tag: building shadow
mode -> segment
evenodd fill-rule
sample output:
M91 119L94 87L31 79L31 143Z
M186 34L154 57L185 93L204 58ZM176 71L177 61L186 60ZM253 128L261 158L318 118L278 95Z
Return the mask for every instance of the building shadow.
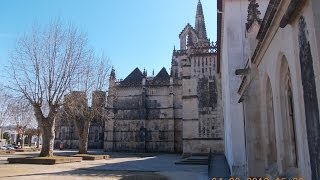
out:
M188 173L192 173L197 176L208 177L207 170L207 166L181 165L175 165L174 162L180 158L179 156L170 154L151 156L143 156L143 154L139 154L142 156L137 158L137 154L133 155L123 154L114 154L114 156L118 156L119 162L112 163L108 162L110 160L97 160L100 161L105 161L105 163L96 166L85 168L78 167L77 169L64 171L45 173L40 173L42 172L20 175L16 175L1 177L4 178L16 178L27 179L33 177L40 178L53 176L59 178L68 177L72 178L83 177L83 178L88 177L104 178L109 177L115 177L124 180L142 180L146 179L165 180L170 179L160 172L169 172L173 173L177 172Z

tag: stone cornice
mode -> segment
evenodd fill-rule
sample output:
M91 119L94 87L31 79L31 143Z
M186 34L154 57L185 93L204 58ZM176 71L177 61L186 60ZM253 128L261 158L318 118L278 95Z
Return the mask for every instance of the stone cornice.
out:
M262 47L263 49L262 45L265 45L266 39L268 39L270 43L275 33L279 26L275 26L274 27L275 23L274 19L278 17L278 10L281 2L283 2L283 0L271 0L269 4L265 15L259 31L257 37L257 38L259 41L255 50L252 57L251 58L251 62L259 64L261 62L257 62L257 56L260 54ZM269 33L272 31L270 30L273 30L273 34ZM272 36L271 40L270 37L270 36ZM276 15L277 13L277 17Z
M291 1L285 14L282 19L280 23L280 27L283 28L295 18L295 14L300 11L303 7L303 6L306 2L306 0L291 0Z
M222 21L223 16L222 15L223 6L223 2L222 0L218 0L217 3L218 12L217 13L217 72L219 75L220 71L221 54L222 40L222 36L223 32Z
M258 41L259 41L253 54L251 58L252 66L258 67L262 59L270 44L276 33L279 28L280 22L286 11L287 6L288 8L289 1L283 0L270 0L268 7L257 36ZM252 79L250 78L251 74L242 77L242 80L238 90L238 95L242 96L247 88L250 84Z

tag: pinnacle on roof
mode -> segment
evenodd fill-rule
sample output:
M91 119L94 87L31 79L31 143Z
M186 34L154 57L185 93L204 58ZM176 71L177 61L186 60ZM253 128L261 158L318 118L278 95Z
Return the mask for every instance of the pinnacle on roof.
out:
M261 13L258 8L259 6L259 4L255 1L257 0L248 0L249 2L248 9L248 13L246 26L247 30L249 29L254 22L255 21L256 21L260 24L262 21L259 16L260 14L261 16Z
M145 68L144 67L143 74L145 76L147 76L147 72Z
M111 79L115 79L115 70L113 66L112 65L112 69L110 75L110 79L113 78Z
M204 18L202 5L200 0L198 2L196 15L195 28L196 32L198 33L199 39L207 39L206 29L205 22Z

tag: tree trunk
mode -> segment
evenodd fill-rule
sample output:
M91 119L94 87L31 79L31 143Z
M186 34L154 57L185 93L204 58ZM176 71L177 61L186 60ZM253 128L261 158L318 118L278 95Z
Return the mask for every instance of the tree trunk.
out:
M36 148L39 148L40 146L40 133L38 133L37 136L37 143Z
M49 116L47 118L43 118L39 119L38 118L36 115L37 118L40 129L40 131L42 135L42 144L41 151L39 156L42 157L52 157L53 155L54 137L54 117L50 116L50 113Z
M40 128L40 132L42 135L42 144L41 151L39 156L42 157L52 157L53 155L54 139L55 135L54 131L55 117L57 111L55 106L51 106L49 107L50 109L47 117L46 118L44 117L40 106L36 104L32 106L34 106L35 116L37 120L39 128Z
M41 147L40 146L40 136L41 134L39 125L38 124L37 131L37 141L36 144L37 142L36 147L37 148Z
M42 157L51 157L53 156L54 138L54 123L47 120L48 122L45 122L41 125L40 126L42 133L42 144L41 151L39 156ZM47 117L46 119L48 119Z
M24 148L25 140L24 134L22 134L22 141L21 145L22 149Z
M89 127L90 123L86 121L81 125L83 125L83 129L78 128L79 138L79 154L87 154L88 145L88 141ZM76 122L79 123L81 122Z

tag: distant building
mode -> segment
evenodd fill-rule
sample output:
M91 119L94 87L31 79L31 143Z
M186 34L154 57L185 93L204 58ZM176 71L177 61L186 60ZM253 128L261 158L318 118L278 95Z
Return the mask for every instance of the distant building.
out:
M197 7L195 26L194 28L188 23L179 35L180 41L180 50L173 49L171 68L170 75L164 67L156 76L148 76L145 71L141 71L137 68L128 75L124 80L116 81L115 70L113 69L110 76L107 103L107 108L110 114L110 118L105 122L105 141L104 149L108 151L160 152L182 152L186 154L195 153L207 153L211 150L215 152L224 152L224 138L221 93L221 82L218 67L216 47L207 37L204 16L201 2L199 1Z
M152 152L177 152L186 154L197 153L208 153L210 150L214 152L224 152L224 133L221 92L221 81L219 71L219 62L217 62L217 51L215 43L211 42L207 37L206 29L202 6L199 0L197 7L195 22L195 28L188 23L179 35L180 41L180 50L173 49L171 68L170 73L163 67L157 75L148 76L146 71L142 71L136 67L124 80L117 81L115 69L111 70L107 99L101 94L100 98L93 97L93 104L100 101L106 103L105 116L101 119L95 119L91 124L89 136L89 148L103 148L107 151ZM56 127L55 146L57 149L62 142L65 148L78 148L78 138L73 121L66 116L62 116L57 119ZM86 97L80 92L73 92L78 94L78 98L82 98L86 102Z
M62 142L64 148L70 149L74 149L78 148L79 144L79 138L77 130L74 124L73 119L68 117L63 110L63 106L62 109L58 116L56 122L54 147L59 148ZM95 118L91 121L91 125L89 129L88 142L88 148L93 149L103 149L104 135L104 126L105 120L102 118ZM99 106L105 106L106 97L106 93L101 91L94 91L92 97L92 108L99 104ZM70 95L65 96L65 100L68 99L72 101L73 100L77 102L82 101L86 103L86 106L89 106L87 98L84 92L75 91L68 94ZM101 111L105 111L105 109L101 109ZM77 96L77 99L72 99Z

